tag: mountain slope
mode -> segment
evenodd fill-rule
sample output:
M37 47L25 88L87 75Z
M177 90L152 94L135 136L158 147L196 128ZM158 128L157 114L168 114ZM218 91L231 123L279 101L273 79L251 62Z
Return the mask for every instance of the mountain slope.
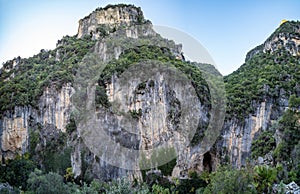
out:
M166 177L180 177L180 184L172 185L184 193L194 193L196 188L205 186L214 179L218 182L219 171L206 177L212 171L216 171L218 164L228 164L240 168L247 165L248 160L252 164L266 163L270 166L280 165L284 170L278 176L286 183L291 180L300 181L299 149L300 61L299 22L285 22L262 44L248 53L244 64L236 71L224 78L227 101L226 117L223 125L225 95L222 76L212 65L185 61L181 51L182 46L162 37L153 30L151 22L145 19L140 8L131 5L119 4L97 9L79 22L78 33L74 36L67 36L60 40L54 50L47 51L43 50L38 54L27 59L16 58L5 63L0 71L0 160L3 165L0 169L0 180L25 189L27 181L43 175L38 171L31 172L36 167L46 172L56 172L70 183L91 182L96 179L109 181L126 176L132 180L146 180L151 185L159 180L171 189ZM17 175L19 162L26 167L25 176L19 176L16 180L11 177L11 170ZM239 171L225 169L232 177L240 180ZM241 188L242 192L249 187L250 172L244 179L246 187ZM261 192L266 190L259 188L259 181L252 185ZM221 135L217 134L219 126L222 126ZM136 150L144 150L136 156ZM197 173L203 173L200 181ZM242 173L249 173L246 168ZM209 144L216 141L213 147ZM125 153L123 149L131 151ZM214 187L207 187L213 191ZM32 176L28 179L30 171Z
M210 91L215 87L209 89L205 76L222 77L210 64L199 64L183 61L181 50L182 45L177 45L172 41L163 38L153 30L151 21L145 20L140 8L130 5L120 4L97 9L79 22L78 34L72 37L67 36L58 42L54 50L47 51L43 50L37 55L27 59L16 58L4 64L1 70L0 101L1 124L0 137L2 163L26 153L46 172L52 171L59 172L62 176L68 167L72 167L73 176L79 180L88 180L92 178L107 180L125 176L134 177L142 177L138 167L131 167L135 164L139 165L140 160L150 160L148 168L153 168L152 155L146 155L146 159L138 157L131 161L121 161L117 159L108 163L110 155L99 157L85 138L86 130L79 130L83 113L75 112L82 109L82 103L89 102L89 90L82 89L91 84L95 84L95 109L101 128L105 135L116 140L117 144L134 150L142 148L149 149L168 141L170 148L161 151L175 150L178 156L171 165L167 163L167 169L163 166L168 175L180 176L184 177L188 175L188 170L197 167L196 171L201 171L204 167L201 161L204 157L202 151L195 149L199 146L210 117L211 101ZM135 76L130 75L122 77L135 66L143 66L149 72L153 71L151 78L139 77L143 72ZM128 119L138 130L144 132L143 136L136 135L125 130L123 125ZM192 145L183 146L176 143L176 139L182 134L183 142L192 140ZM108 143L105 147L117 155L114 144ZM176 77L168 84L168 71ZM184 116L188 118L189 123L182 125ZM127 168L111 164L116 161ZM193 137L191 131L197 134L194 139L188 139ZM162 73L156 69L162 67ZM193 126L190 132L188 124ZM129 86L121 87L126 82ZM203 75L201 68L207 73ZM215 164L209 167L214 168Z
M219 141L219 146L224 159L227 158L233 165L238 166L246 165L247 160L251 160L251 146L253 141L264 131L273 131L271 137L278 128L277 123L281 121L287 110L290 104L288 99L294 94L296 98L300 96L300 68L299 37L300 22L292 22L283 23L264 43L247 54L246 62L237 70L224 78L228 101L227 106L227 118L223 130L223 139ZM276 138L276 146L281 142L278 134L275 134L273 140ZM258 156L264 157L261 152L258 155L255 149L256 160ZM293 130L298 131L300 127L297 127ZM295 136L296 141L300 141L297 136ZM269 152L271 148L267 148Z

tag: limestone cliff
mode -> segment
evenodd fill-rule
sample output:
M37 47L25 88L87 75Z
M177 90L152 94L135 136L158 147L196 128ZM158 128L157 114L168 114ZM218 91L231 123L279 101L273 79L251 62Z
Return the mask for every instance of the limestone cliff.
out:
M98 110L100 121L117 141L125 146L135 149L149 149L170 140L169 144L181 155L178 159L178 167L174 175L179 176L183 170L186 176L188 169L192 168L189 164L191 148L184 149L177 145L172 145L178 135L176 131L178 127L177 118L181 113L180 106L187 105L192 100L184 98L190 93L183 91L187 84L174 83L175 85L166 85L166 76L157 74L147 82L146 87L137 89L141 81L133 80L127 82L131 84L127 89L121 87L120 83L128 83L118 81L118 77L112 76L112 83L106 86L109 102L117 101L122 102L119 106L127 112L142 111L142 115L137 121L133 122L143 132L141 137L132 136L122 129L120 122L123 118L104 111ZM76 92L72 83L64 83L61 88L57 87L57 82L52 82L49 86L45 87L37 102L37 106L17 106L12 110L6 110L0 121L1 153L1 160L12 159L18 155L31 151L34 156L41 166L44 166L44 152L48 153L47 148L51 143L59 140L59 133L66 133L73 108L71 97ZM77 36L80 40L86 35L91 35L95 42L92 52L103 62L108 62L119 57L126 49L147 44L169 49L174 57L180 60L182 56L181 50L182 46L163 38L153 30L151 22L146 22L140 9L133 6L121 5L123 6L110 6L98 9L80 21ZM109 180L124 176L141 177L140 172L133 170L127 170L111 165L90 150L83 140L80 133L75 130L67 133L68 137L63 144L71 148L70 161L75 177L90 176L105 180ZM47 56L39 56L40 58L45 57L52 60L51 56L58 64L64 61L69 51L63 47L71 42L65 39L58 42L57 47L49 56L46 51L42 52ZM189 116L197 119L201 117L207 123L207 110L202 105L195 102L198 106L189 108L192 109L196 108L198 114ZM6 65L8 74L14 68L23 68L20 59L12 60L12 66ZM61 153L66 148L57 146ZM192 110L189 114L195 114ZM138 157L137 162L142 159ZM34 138L33 134L38 134Z
M299 84L299 77L296 75L298 71L300 51L300 33L300 29L299 22L289 21L284 23L262 44L250 51L247 55L245 63L235 72L225 77L227 81L229 101L228 116L223 128L222 137L217 144L221 156L219 157L231 162L235 166L240 167L246 164L247 160L250 160L251 150L251 146L253 139L263 131L269 130L276 121L278 121L288 107L288 99L291 94L300 95ZM236 107L243 107L241 110ZM282 79L283 75L287 77Z
M253 57L255 55L261 52L268 52L272 53L283 48L289 52L292 56L299 56L300 54L300 38L299 40L300 29L299 22L289 21L280 25L278 29L261 45L258 46L249 52L248 52L246 57L246 61Z
M7 111L4 115L0 121L1 142L2 158L6 159L10 159L14 158L18 154L23 154L28 152L29 128L38 123L43 126L52 125L55 129L60 131L65 132L67 123L68 123L71 111L71 103L70 98L73 92L72 88L70 84L66 84L62 89L58 91L55 87L48 87L40 98L39 101L39 105L38 109L33 108L29 106L27 107L15 107L13 111Z
M176 152L176 162L172 169L172 175L178 177L187 177L188 171L193 170L200 172L204 170L213 171L219 163L226 160L237 167L244 166L251 153L251 143L257 134L269 128L283 113L287 105L289 91L281 88L275 88L276 98L263 96L259 99L251 99L251 107L255 111L249 112L242 119L235 116L228 116L216 143L212 148L202 149L203 144L203 137L206 129L214 130L217 121L208 128L209 123L218 113L209 113L214 107L212 102L219 102L224 96L220 95L218 100L208 93L214 94L212 88L208 88L207 81L199 69L202 65L185 62L181 51L182 46L163 38L153 30L151 22L145 20L141 9L130 5L117 5L97 9L89 15L79 21L78 34L72 38L69 37L58 42L56 49L49 52L43 51L29 62L18 58L8 62L0 72L2 84L4 85L18 74L25 73L29 81L36 82L36 76L31 76L29 70L36 66L37 70L50 67L57 70L50 76L42 72L38 77L49 78L48 82L37 81L36 85L40 85L43 89L34 105L33 95L21 96L23 100L32 99L26 103L15 106L4 106L0 121L0 162L31 151L41 167L45 166L46 153L64 152L68 148L67 157L70 162L75 178L96 178L104 180L110 180L125 176L133 178L140 178L141 174L138 167L142 162L153 164L151 156L148 152L131 160L123 153L117 152L120 146L134 150L146 150L154 148L168 142L167 146ZM97 71L103 71L101 66L93 70L93 65L107 64L112 61L110 68L116 70L106 75L107 79L100 83L96 82L92 84L92 89L88 88L83 91L85 97L95 92L93 87L103 86L101 100L105 99L108 107L98 106L93 117L97 118L97 126L107 139L94 139L99 136L99 131L92 131L85 137L85 131L75 130L82 127L73 123L76 105L71 96L80 92L75 83L90 79L93 74L97 75ZM293 35L285 32L278 32L270 37L263 45L250 52L247 56L247 61L260 53L271 53L283 47L293 56L299 56L299 36L294 34L299 33L299 28L295 27ZM129 56L134 59L145 45L158 50L164 56L159 56L158 52L154 54L155 60L143 60L133 63L140 68L136 69L130 65L124 70L121 64L128 62L128 57L118 64L118 59L132 49L137 52ZM170 78L165 67L172 59L174 63L167 69L182 68L184 64L189 67L184 76L175 74ZM192 143L186 145L182 142L189 142L190 135L183 132L188 131L188 126L196 131L196 140ZM109 161L110 155L117 155L124 158L124 160ZM265 83L263 88L254 88L268 93L269 86ZM114 144L100 144L108 140L114 140ZM219 88L219 80L215 79L212 84ZM37 65L36 61L43 65L43 60L48 62L41 68ZM13 94L5 101L12 104ZM25 87L18 87L22 94ZM190 80L193 75L198 81ZM40 91L26 91L35 94ZM90 99L83 98L84 103ZM145 56L152 54L146 51ZM300 86L293 84L294 89ZM95 59L97 63L89 63ZM25 69L21 73L17 69ZM93 143L91 147L87 140ZM124 165L127 169L118 167ZM87 45L88 40L92 48ZM75 57L82 54L81 58ZM286 79L290 79L289 74ZM126 127L132 129L128 131ZM47 147L51 147L50 152ZM57 141L60 145L56 146ZM51 157L56 159L60 157Z
M97 9L89 15L79 21L78 34L78 38L80 38L86 35L88 35L96 33L98 29L97 28L102 25L108 25L112 27L113 28L118 28L118 27L123 25L128 26L136 24L142 24L144 21L144 17L142 12L140 8L130 5L120 5L116 6L112 5L109 5L104 8L99 8Z
M250 115L246 118L244 122L242 122L236 119L232 119L224 123L222 138L220 145L223 152L221 158L230 157L226 159L229 160L234 166L239 167L246 165L247 160L249 160L251 151L251 146L254 136L270 127L274 118L270 115L274 113L272 109L273 104L266 102L261 102L261 104L257 105L257 109L254 115Z

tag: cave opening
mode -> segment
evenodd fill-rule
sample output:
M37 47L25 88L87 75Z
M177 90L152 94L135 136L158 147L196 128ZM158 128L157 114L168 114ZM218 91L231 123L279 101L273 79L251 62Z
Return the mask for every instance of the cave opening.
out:
M204 171L212 172L212 158L210 153L208 152L207 151L204 155L203 162L203 167Z

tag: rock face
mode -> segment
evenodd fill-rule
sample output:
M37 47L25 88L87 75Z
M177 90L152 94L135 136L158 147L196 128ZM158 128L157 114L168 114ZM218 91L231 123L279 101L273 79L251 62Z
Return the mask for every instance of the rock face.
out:
M229 161L233 166L238 167L244 166L249 159L251 155L251 145L254 138L261 132L265 131L273 125L279 118L284 112L288 107L288 97L284 94L286 93L283 89L277 99L267 99L263 102L259 103L253 101L252 105L257 110L252 114L248 115L244 120L240 120L233 118L226 120L223 127L221 136L222 138L216 143L220 154L216 156L224 161Z
M144 21L144 17L142 12L141 9L131 5L115 6L111 5L113 6L107 6L104 8L99 8L97 9L88 16L84 18L79 21L78 36L79 39L85 35L89 35L96 32L98 27L101 25L105 25L107 24L111 26L116 28L122 25L130 26L131 25L141 23Z
M15 108L15 114L10 116L12 116L12 118L8 117L4 117L1 122L2 126L1 125L2 131L2 137L1 144L2 154L7 156L4 156L5 159L9 158L13 158L16 153L20 154L24 153L27 149L28 145L28 136L27 125L28 127L27 120L27 111L22 109L23 108Z
M5 159L10 159L14 158L18 154L23 154L28 151L29 129L33 123L38 123L44 126L51 125L58 130L65 132L65 128L69 120L70 115L71 111L71 104L70 97L73 91L71 85L67 84L58 91L54 86L46 89L43 94L40 98L39 102L39 106L37 109L30 107L15 107L13 112L7 111L4 117L0 121L1 143L2 157Z
M128 74L124 74L125 80L113 78L111 83L108 87L108 97L111 102L119 102L118 110L123 110L126 112L139 112L139 117L136 122L131 121L130 123L136 126L132 128L138 130L134 133L140 133L140 137L133 136L125 141L121 139L125 136L131 137L126 132L122 132L122 127L118 121L115 125L111 120L109 131L118 135L112 135L115 139L122 138L118 141L124 146L142 150L156 149L157 147L167 143L169 148L175 150L178 155L176 169L173 174L175 176L186 176L188 170L195 166L191 161L198 160L195 156L198 152L194 150L188 145L184 146L184 143L190 141L184 131L189 133L189 129L196 129L198 120L201 122L208 122L208 113L198 100L192 86L187 81L185 82L178 78L174 80L174 76L170 77L162 71L158 72L156 71L151 73L151 69L156 69L161 65L144 63L137 66L140 70L132 68L128 70ZM99 118L110 118L114 120L122 120L123 118L111 116L103 115ZM145 78L151 74L150 78L146 83L136 78ZM140 71L146 68L150 69L146 74ZM139 164L140 156L136 162ZM109 122L103 120L102 123ZM145 155L149 159L150 155ZM199 168L203 167L200 164Z
M288 184L285 189L286 189L286 193L290 193L299 194L300 192L300 187L294 182L292 182Z
M188 84L183 85L178 82L172 85L166 85L168 78L158 72L153 72L151 79L145 80L140 79L148 76L143 70L158 64L152 64L142 63L143 68L132 70L128 70L129 75L125 74L122 79L113 75L111 78L111 83L107 85L106 89L109 100L117 110L121 110L126 116L120 113L116 115L104 110L98 110L97 114L98 120L98 126L103 126L102 130L107 131L109 135L117 144L134 150L141 149L152 149L166 142L179 154L176 169L173 174L175 176L187 176L188 170L194 168L198 170L203 169L201 160L201 165L197 165L198 155L203 158L203 153L199 154L196 150L189 147L181 147L177 139L180 135L176 118L182 113L180 107L184 105L197 105L194 107L190 107L186 114L193 114L188 118L197 118L201 117L201 122L207 122L208 113L199 102L191 103L193 99L186 99L185 96L194 96L189 94ZM175 45L174 42L163 39L158 34L153 31L151 23L147 22L142 25L130 26L123 29L117 29L116 33L111 32L108 38L103 38L96 43L94 51L100 59L106 62L114 59L118 59L120 54L128 47L133 46L144 45L143 41L147 41L151 40L153 45L170 48L170 51L176 56L181 56L182 45ZM78 176L82 173L82 167L83 163L88 161L91 167L91 171L94 177L105 180L109 180L115 178L124 176L135 177L141 177L140 172L135 170L126 170L114 166L120 166L124 165L128 168L135 168L131 165L137 165L135 169L139 169L140 157L138 157L133 160L117 160L108 162L111 155L124 155L115 151L115 147L109 143L97 146L94 143L93 146L100 147L107 152L95 154L90 152L91 157L84 159L81 156L82 150L86 147L78 138L74 144L75 150L72 154L72 167L75 175ZM134 113L138 113L139 117L129 121L136 132L132 134L121 124ZM192 109L196 109L197 114L193 113ZM97 134L93 134L90 138L97 136ZM146 155L146 159L149 159L150 155ZM89 139L90 141L97 142L95 140ZM100 154L102 158L97 159ZM190 163L192 157L194 162ZM139 135L133 135L133 134L142 133ZM135 75L134 72L140 72ZM94 33L92 37L96 37ZM186 142L186 139L181 140Z
M300 187L294 182L292 182L286 185L286 184L279 185L281 184L275 184L273 188L273 192L275 193L282 192L288 194L299 194L300 192Z
M264 45L264 52L270 51L273 52L279 49L280 48L285 48L291 55L295 56L299 56L300 54L300 41L299 36L293 35L294 34L279 33L278 36L276 36L270 40L267 41ZM300 28L299 31L298 33L300 33Z
M235 166L239 167L246 164L246 160L250 157L251 149L251 144L253 139L256 134L267 129L267 128L271 126L273 117L271 117L272 113L272 109L273 103L262 102L257 108L255 115L251 115L243 122L233 119L225 122L223 129L222 140L219 142L222 148L223 152L223 156L227 155L229 160Z
M164 76L157 74L146 84L146 88L138 88L138 84L137 80L132 80L128 82L130 86L122 90L120 84L125 82L120 82L116 77L112 77L113 83L107 86L108 99L112 102L116 100L122 102L119 108L125 109L127 113L141 110L142 114L140 118L134 122L137 128L142 131L142 136L133 136L123 130L119 122L122 118L99 110L98 115L100 122L106 126L111 135L119 143L126 147L135 149L144 148L149 149L169 140L169 144L183 157L178 158L178 169L175 174L179 175L183 168L186 175L189 168L190 148L183 149L178 145L172 145L179 133L175 131L178 128L176 118L181 112L180 106L180 102L191 102L191 99L183 99L188 93L182 90L186 85L173 86L173 87L165 85ZM73 105L71 101L71 96L76 92L70 83L66 83L61 89L56 89L55 83L45 89L39 99L37 107L25 106L27 107L15 107L14 110L6 112L0 121L0 126L1 160L11 159L29 151L30 143L30 131L34 128L39 128L41 142L39 142L35 150L39 151L50 141L58 138L53 136L57 136L59 131L66 133L66 125L69 123ZM127 47L143 45L143 41L152 42L156 46L167 47L180 61L182 45L177 45L173 42L162 38L154 31L150 22L145 21L140 8L125 5L123 6L109 6L103 9L98 9L91 14L80 21L77 38L92 34L93 38L97 41L93 50L97 57L104 62L119 58L119 56ZM83 140L79 131L71 132L67 144L73 149L70 156L73 172L76 177L87 175L104 180L109 180L124 176L135 177L140 177L140 171L132 170L127 170L114 166L101 159L89 149ZM190 117L199 118L196 116L202 114L201 118L207 120L207 113L199 103L196 107L190 107L190 109L196 108L199 113ZM108 29L105 33L96 30L99 25ZM60 61L60 50L57 49L55 60ZM17 60L12 60L12 67L8 67L8 71L13 68ZM64 42L59 42L57 47L61 46ZM122 25L125 28L117 28ZM141 158L137 158L137 164ZM124 163L130 163L130 161L124 161Z
M6 193L14 193L15 192L13 187L7 183L0 183L0 192L3 193L1 192Z
M287 98L282 95L276 102L279 106L274 107L275 101L267 99L262 102L252 102L257 111L242 121L232 118L228 119L223 126L221 137L216 143L214 148L203 153L200 152L201 142L191 145L182 146L181 142L188 142L190 138L181 132L187 129L189 123L195 129L199 126L207 126L210 118L208 105L202 104L190 96L196 96L190 83L177 81L173 83L162 71L151 72L147 68L153 64L157 70L160 63L144 62L138 65L140 69L128 70L124 77L111 76L111 83L107 83L106 90L108 100L112 105L112 109L120 110L119 114L99 108L96 113L98 124L101 128L103 133L116 142L117 146L106 145L100 154L96 153L86 142L79 131L68 132L67 145L72 148L70 156L74 177L90 176L104 180L110 180L125 176L136 178L142 177L138 167L142 158L138 157L133 160L118 160L109 162L110 154L117 155L116 148L120 145L133 150L144 149L151 149L161 145L165 142L178 154L172 175L179 177L187 177L189 170L194 170L199 172L204 170L211 171L215 169L218 163L227 156L229 161L236 167L244 166L250 154L252 141L256 134L268 128L282 113L287 105ZM150 22L146 21L140 8L129 5L120 5L97 9L88 16L79 21L78 40L89 34L96 42L92 52L103 62L108 62L114 59L118 59L121 53L134 46L139 46L149 42L156 46L169 48L172 54L180 61L184 58L181 52L182 46L161 37L154 31ZM6 112L0 120L0 160L13 159L16 155L25 153L29 151L30 129L38 126L42 139L40 144L47 144L50 138L46 138L60 131L66 134L66 127L69 122L74 104L72 104L71 97L76 91L71 83L66 83L58 90L54 83L45 89L39 99L37 107L26 106L22 107L16 107L12 110ZM259 52L273 51L282 46L287 47L288 51L294 55L299 55L299 38L280 33L249 53L248 58ZM2 71L9 71L19 63L19 59L14 59L9 67L5 67ZM128 132L123 124L127 118L130 122L133 131ZM54 61L60 61L60 54L58 49ZM121 165L130 166L131 170L117 167ZM152 155L145 153L145 160L150 160ZM152 76L146 79L146 72ZM187 116L184 120L180 120L183 115ZM93 133L92 138L98 135Z
M219 158L223 158L227 157L226 160L231 162L235 167L240 167L246 164L246 160L251 156L251 145L253 138L261 132L266 130L271 127L272 124L281 117L288 106L288 100L290 91L286 91L282 88L279 88L277 96L270 98L266 98L260 102L252 101L251 107L256 110L254 113L247 116L243 119L230 118L225 121L222 134L222 139L217 143L218 149L221 152ZM249 52L246 57L246 62L259 53L268 53L272 54L277 52L278 55L283 55L284 51L291 56L289 57L300 57L300 27L299 22L290 21L283 24L261 45L258 46ZM265 85L264 90L268 91L270 89ZM274 60L276 64L276 58L274 54ZM295 92L299 95L296 89Z
M292 56L300 56L300 40L299 36L300 32L300 27L299 23L293 22L287 22L280 25L279 30L278 30L273 33L263 44L258 46L249 52L248 53L246 57L246 61L248 60L258 53L263 52L268 52L273 53L273 52L282 48L286 48L284 49L289 52Z

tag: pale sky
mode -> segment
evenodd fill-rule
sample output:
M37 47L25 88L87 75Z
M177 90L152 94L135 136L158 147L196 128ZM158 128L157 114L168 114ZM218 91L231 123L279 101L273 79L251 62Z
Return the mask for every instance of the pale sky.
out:
M75 35L77 32L78 20L87 15L98 7L103 7L108 4L125 3L133 4L141 7L146 18L150 20L155 25L172 27L188 34L206 48L215 62L218 69L224 75L228 74L237 69L244 61L247 52L256 46L264 42L269 35L278 27L282 19L293 20L300 20L300 0L271 0L219 1L213 0L209 1L199 0L126 0L122 1L108 0L6 0L0 0L0 64L19 55L23 58L31 56L38 53L42 49L54 49L57 41L65 35Z

